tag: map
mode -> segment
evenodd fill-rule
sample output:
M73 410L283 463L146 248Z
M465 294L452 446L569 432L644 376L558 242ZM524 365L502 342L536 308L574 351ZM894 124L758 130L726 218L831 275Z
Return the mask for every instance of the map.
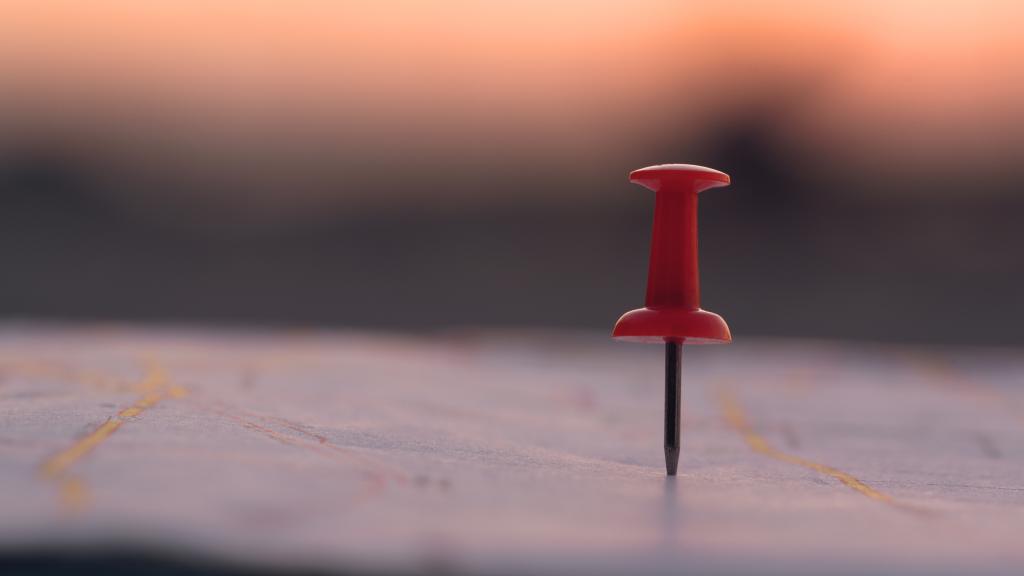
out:
M683 355L683 430L679 477L666 478L662 448L663 347L612 342L607 334L546 331L494 332L465 330L416 335L378 333L10 324L0 329L0 558L26 550L145 549L176 557L212 558L239 566L409 573L445 571L474 574L849 573L1021 573L1024 563L1024 358L1020 351L741 338L731 346L686 346Z

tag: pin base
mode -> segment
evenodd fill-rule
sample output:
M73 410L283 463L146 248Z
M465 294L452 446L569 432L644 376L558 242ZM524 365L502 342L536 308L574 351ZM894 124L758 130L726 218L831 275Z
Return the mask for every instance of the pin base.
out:
M613 338L629 341L653 343L659 343L667 341L680 341L686 344L718 344L731 342L731 334L727 324L719 315L700 309L659 309L641 308L626 313L618 321L613 330Z

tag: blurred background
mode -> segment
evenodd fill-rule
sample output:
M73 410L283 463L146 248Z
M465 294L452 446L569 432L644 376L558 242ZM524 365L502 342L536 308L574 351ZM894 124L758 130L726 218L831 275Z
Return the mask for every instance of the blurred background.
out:
M701 195L701 247L704 306L727 317L737 337L769 335L980 344L1023 344L1024 148L1024 4L1017 2L605 2L597 1L437 2L1 0L0 19L0 315L3 319L167 321L229 325L356 327L426 331L462 326L609 329L623 311L643 304L653 194L626 181L630 169L672 161L707 165L731 174L734 186Z

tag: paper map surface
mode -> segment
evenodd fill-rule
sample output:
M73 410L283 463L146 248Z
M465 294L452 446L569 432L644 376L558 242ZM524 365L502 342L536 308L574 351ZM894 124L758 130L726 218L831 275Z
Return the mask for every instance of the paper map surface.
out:
M684 349L682 454L678 478L666 479L662 449L663 348L613 342L605 335L565 333L449 333L417 337L386 334L8 325L0 333L0 552L32 547L147 546L182 555L202 554L250 565L409 572L645 574L749 571L769 573L1021 573L1024 553L1024 354L1011 350L930 349L899 346L765 340Z

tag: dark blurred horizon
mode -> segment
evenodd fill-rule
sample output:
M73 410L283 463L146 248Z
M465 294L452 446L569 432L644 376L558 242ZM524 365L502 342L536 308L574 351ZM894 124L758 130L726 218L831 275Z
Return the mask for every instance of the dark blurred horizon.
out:
M252 4L223 0L205 6L161 1L140 5L105 0L94 3L13 1L0 10L0 199L1 319L177 321L250 325L302 325L420 330L456 326L542 326L609 330L620 313L642 305L653 195L625 181L629 170L666 161L704 164L731 174L734 185L701 196L701 256L704 306L725 316L736 334L1005 345L1024 345L1015 325L1023 319L1023 215L1024 75L1018 5L949 2L943 6L877 2L838 7L809 3L474 3L406 4L392 10L365 3Z

